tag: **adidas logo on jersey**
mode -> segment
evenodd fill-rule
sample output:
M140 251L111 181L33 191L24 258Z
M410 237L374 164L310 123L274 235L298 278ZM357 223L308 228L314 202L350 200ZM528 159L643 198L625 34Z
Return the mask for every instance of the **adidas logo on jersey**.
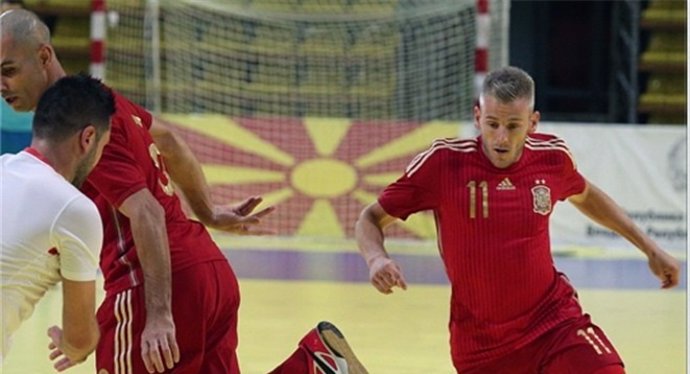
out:
M496 189L499 190L515 190L515 187L509 179L510 178L506 177L499 183Z

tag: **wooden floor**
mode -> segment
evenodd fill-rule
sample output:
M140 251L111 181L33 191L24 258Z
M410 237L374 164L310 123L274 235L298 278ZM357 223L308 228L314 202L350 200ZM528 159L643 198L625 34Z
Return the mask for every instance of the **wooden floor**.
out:
M371 373L420 374L454 373L450 360L446 324L448 313L448 287L441 285L410 285L408 291L386 296L378 294L369 284L316 281L285 281L241 279L243 297L240 319L240 357L243 374L266 373L292 353L299 339L320 320L330 320L340 328ZM687 330L686 291L580 289L580 296L586 310L611 338L626 362L628 374L686 374ZM38 306L34 316L19 329L1 374L53 373L48 357L48 339L44 332L50 325L59 323L61 310L60 289L48 293ZM91 357L87 362L66 372L74 374L91 374L95 372Z

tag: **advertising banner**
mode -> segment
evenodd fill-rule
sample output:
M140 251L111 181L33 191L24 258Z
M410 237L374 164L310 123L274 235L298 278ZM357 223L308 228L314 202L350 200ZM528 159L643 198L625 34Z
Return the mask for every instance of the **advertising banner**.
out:
M683 126L542 123L538 126L540 132L553 133L566 140L581 172L589 181L603 190L617 202L651 238L658 242L663 248L674 251L685 251L687 243L687 129ZM611 249L634 248L627 241L591 221L579 212L572 204L562 203L557 206L552 217L551 235L554 245L596 246Z

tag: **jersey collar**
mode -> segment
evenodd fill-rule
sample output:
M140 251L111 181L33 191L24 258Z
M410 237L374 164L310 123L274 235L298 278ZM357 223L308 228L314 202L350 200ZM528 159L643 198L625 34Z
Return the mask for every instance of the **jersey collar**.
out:
M30 147L25 147L24 151L30 154L46 164L52 167L52 165L49 161L41 152L34 148Z

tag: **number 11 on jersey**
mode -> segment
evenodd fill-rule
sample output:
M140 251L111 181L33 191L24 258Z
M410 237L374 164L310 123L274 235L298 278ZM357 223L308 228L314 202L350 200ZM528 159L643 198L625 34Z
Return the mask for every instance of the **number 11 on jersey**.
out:
M477 193L477 181L473 180L468 182L467 186L469 190L469 213L470 219L476 219ZM480 181L478 184L481 191L482 213L482 218L488 218L489 213L488 210L488 181Z

